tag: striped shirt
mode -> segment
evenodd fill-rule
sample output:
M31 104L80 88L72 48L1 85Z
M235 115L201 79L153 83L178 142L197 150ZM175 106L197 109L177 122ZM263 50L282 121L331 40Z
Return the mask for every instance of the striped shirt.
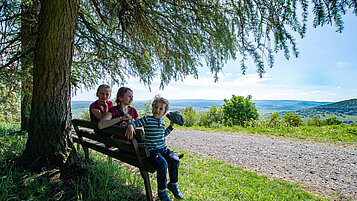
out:
M145 145L148 149L149 151L163 148L166 146L165 137L169 135L174 128L170 125L165 130L165 124L163 119L157 119L152 116L145 116L135 121L129 122L128 126L129 125L133 125L134 129L136 127L143 127L145 132Z

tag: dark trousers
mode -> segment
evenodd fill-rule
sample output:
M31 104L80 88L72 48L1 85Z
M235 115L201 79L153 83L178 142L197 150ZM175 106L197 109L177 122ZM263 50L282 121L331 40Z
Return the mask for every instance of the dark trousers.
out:
M158 188L159 190L163 190L167 188L167 169L169 169L170 182L173 183L177 183L178 181L179 158L175 153L166 147L162 149L154 150L150 151L150 158L149 156L150 161L154 166L157 172L157 178Z

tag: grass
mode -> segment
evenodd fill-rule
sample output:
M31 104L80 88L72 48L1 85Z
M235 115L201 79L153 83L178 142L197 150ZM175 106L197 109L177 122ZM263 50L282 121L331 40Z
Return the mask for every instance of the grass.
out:
M185 195L185 200L323 200L323 199L312 195L303 190L297 185L291 184L263 176L259 176L255 173L248 171L244 171L242 168L233 166L216 159L205 159L195 154L191 154L184 151L185 157L181 159L180 170L180 186Z
M1 124L0 129L1 166L0 169L0 200L145 200L145 193L143 181L137 169L117 161L109 162L105 156L95 152L90 155L90 161L87 165L88 170L83 177L68 181L61 179L58 169L48 170L44 170L39 173L29 172L15 166L6 160L21 153L24 148L27 136L11 133L19 128L18 127L6 124ZM186 200L260 200L324 200L324 199L310 194L297 185L288 183L273 179L250 172L215 159L205 159L198 155L180 150L176 150L184 153L185 157L180 160L180 169L179 184ZM151 174L151 182L154 195L156 195L156 174ZM172 193L169 193L171 199L173 199Z
M193 126L195 127L179 127L185 129L209 130L216 131L247 133L256 134L264 134L268 135L290 137L300 139L318 141L326 141L330 143L337 143L350 144L356 147L357 139L357 126L337 125L333 125L331 126L320 126L322 127L314 126L301 126L297 127L281 126L276 127L260 126L252 126L244 127L240 126L226 127L213 128L201 127Z

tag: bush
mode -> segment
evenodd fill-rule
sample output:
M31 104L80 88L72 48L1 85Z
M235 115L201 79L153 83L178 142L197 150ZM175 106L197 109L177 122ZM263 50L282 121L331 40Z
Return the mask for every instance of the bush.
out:
M185 108L180 110L180 112L184 118L185 120L184 126L189 127L194 126L196 124L197 120L197 114L195 110L191 107L187 107Z
M324 120L320 120L317 116L315 116L311 119L313 120L308 121L307 124L309 126L322 126L326 124Z
M224 121L225 125L232 126L236 125L245 126L247 122L258 119L258 113L254 103L250 101L252 97L253 96L249 95L245 98L242 96L237 97L239 96L232 95L232 97L230 100L224 99L225 104L222 107L222 108L224 115Z
M302 125L302 121L301 117L300 117L296 114L290 113L288 113L283 116L284 122L288 124L289 126L293 126L296 127Z
M264 120L260 120L259 119L255 120L251 120L253 121L246 122L246 127L259 128L263 129L264 128L267 126L266 122Z
M357 135L357 127L356 126L352 127L353 126L349 127L348 126L347 131L350 135L351 134Z
M332 117L325 120L325 122L326 125L338 125L342 124L342 121L337 119L336 117Z
M267 122L268 126L275 127L281 124L281 119L279 117L279 113L275 113L271 115L269 120Z
M87 110L83 110L80 116L80 120L81 119L85 120L90 121L90 112Z
M220 127L223 123L224 119L224 115L222 109L219 107L212 105L207 112L201 112L199 115L198 125L201 126L207 127L214 128Z

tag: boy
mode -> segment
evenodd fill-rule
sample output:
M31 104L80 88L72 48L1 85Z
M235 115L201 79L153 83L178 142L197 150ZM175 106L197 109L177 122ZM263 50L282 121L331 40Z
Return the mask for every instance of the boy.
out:
M145 116L135 121L129 122L126 131L125 136L131 139L135 133L134 127L143 127L145 132L145 145L150 152L150 160L153 164L157 171L158 195L161 201L171 201L165 189L168 188L172 192L177 199L182 199L183 197L182 193L180 192L177 184L178 180L179 159L177 155L166 146L165 137L169 135L173 129L174 123L170 121L170 125L165 130L165 126L163 118L169 108L169 102L164 98L156 96L152 104L152 112L153 116ZM170 182L167 185L167 168L169 167Z

